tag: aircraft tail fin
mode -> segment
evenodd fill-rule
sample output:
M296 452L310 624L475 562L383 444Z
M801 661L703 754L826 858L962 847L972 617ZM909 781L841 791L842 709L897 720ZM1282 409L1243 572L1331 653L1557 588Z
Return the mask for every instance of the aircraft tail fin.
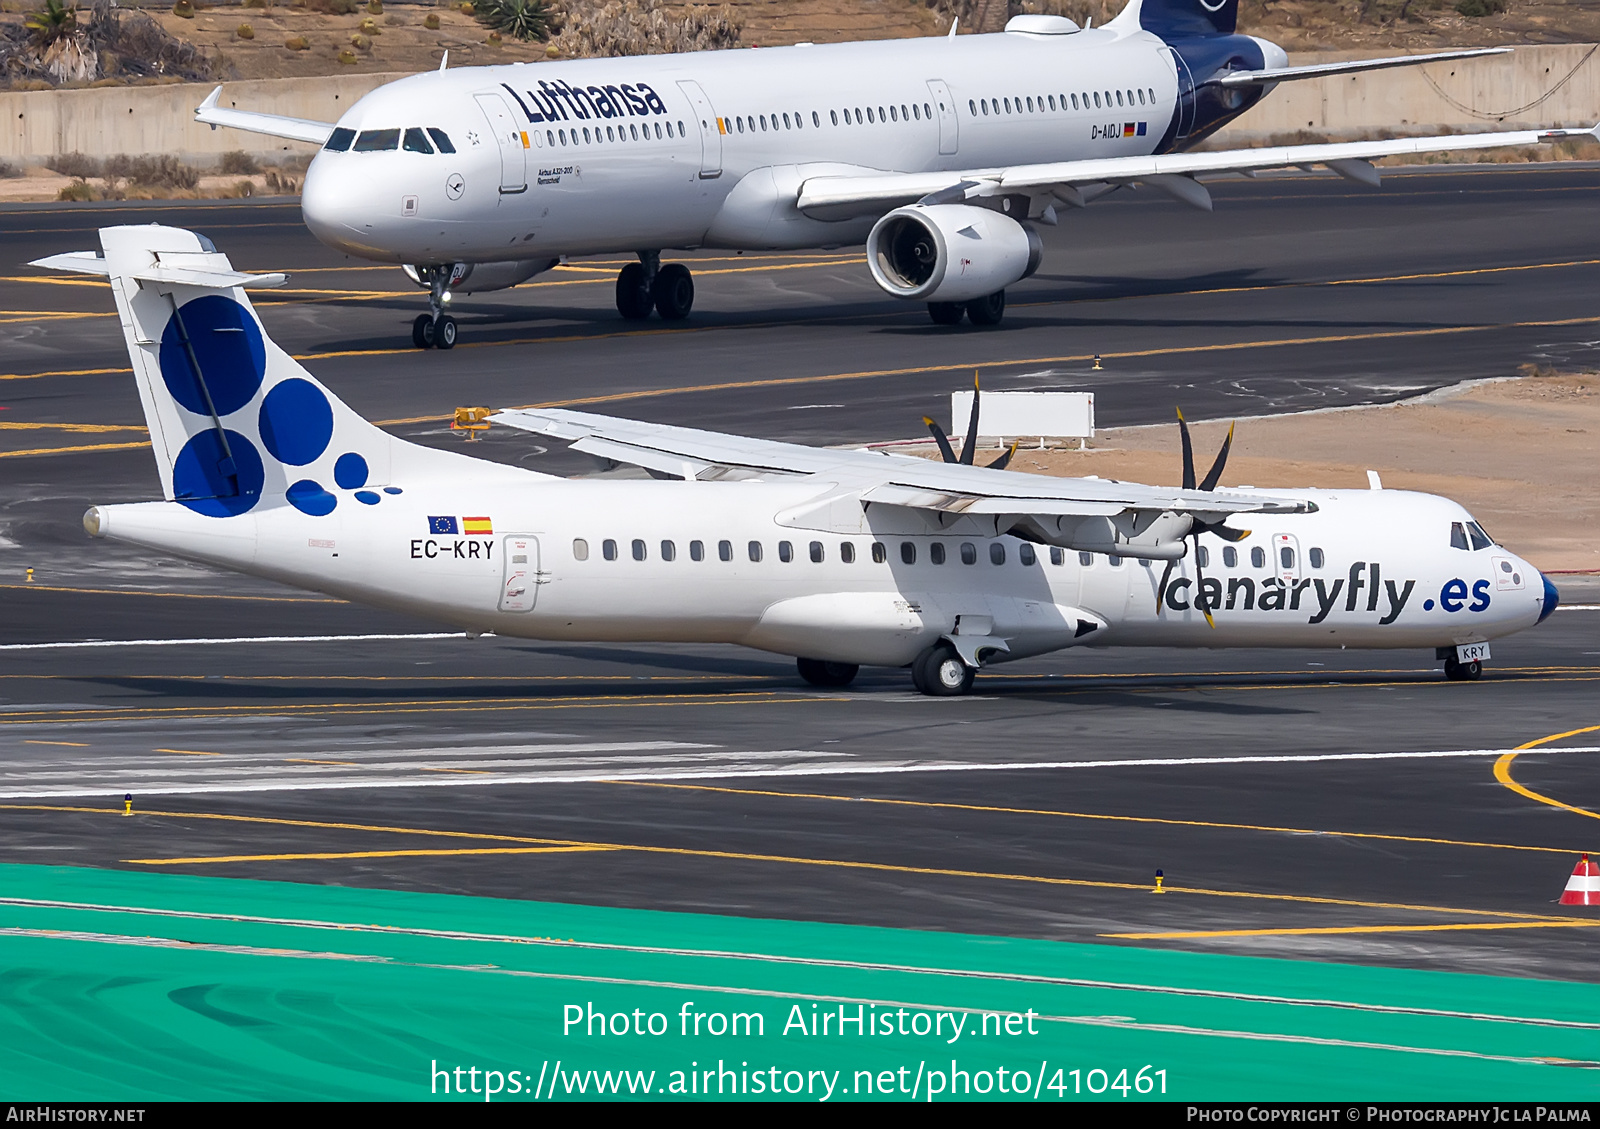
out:
M1165 40L1235 34L1237 24L1238 0L1129 0L1128 4L1108 26L1139 28L1157 35Z
M186 230L153 225L102 228L100 252L77 252L40 259L32 265L103 275L111 282L166 499L208 516L229 517L249 512L264 498L287 503L308 514L329 514L348 491L362 502L376 503L407 452L451 458L395 439L356 414L268 337L245 293L245 287L281 285L285 276L241 274L206 238Z

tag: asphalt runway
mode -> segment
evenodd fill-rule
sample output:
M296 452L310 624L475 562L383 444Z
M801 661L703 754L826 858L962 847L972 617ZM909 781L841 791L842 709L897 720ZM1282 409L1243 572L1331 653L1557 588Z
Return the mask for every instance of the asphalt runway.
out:
M1579 851L1600 846L1592 750L1600 744L1598 613L1564 610L1536 630L1500 642L1482 683L1450 684L1417 652L1076 652L985 672L968 700L922 699L901 671L869 671L844 694L809 689L785 659L732 649L563 645L459 637L443 626L350 606L88 540L76 524L86 504L152 497L156 484L109 296L99 283L48 279L19 262L92 245L100 224L159 221L205 230L241 269L292 271L291 289L264 298L261 314L275 337L356 408L425 443L459 443L443 424L455 404L583 403L595 410L822 444L908 437L981 364L988 388L1092 388L1103 426L1168 420L1174 402L1200 418L1382 401L1531 364L1584 363L1598 342L1600 169L1578 166L1403 172L1376 194L1324 176L1219 184L1211 217L1145 194L1121 193L1048 231L1045 270L1014 289L1003 327L945 330L875 292L856 251L772 256L697 255L698 309L686 327L622 327L611 306L613 263L575 264L537 285L462 303L463 344L451 354L412 351L407 324L424 302L395 269L348 263L313 242L288 203L43 206L0 211L11 266L0 289L0 861L61 863L1131 944L1591 980L1594 913L1553 904ZM491 434L482 454L563 474L586 470L582 460L523 435Z

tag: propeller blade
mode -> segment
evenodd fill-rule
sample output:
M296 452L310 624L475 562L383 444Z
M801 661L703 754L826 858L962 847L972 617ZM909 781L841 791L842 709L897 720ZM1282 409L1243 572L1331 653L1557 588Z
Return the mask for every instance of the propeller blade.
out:
M1217 523L1200 523L1199 528L1204 532L1212 534L1223 540L1233 543L1241 542L1251 535L1251 531L1247 530L1242 531L1229 528L1219 522Z
M1209 604L1204 595L1204 579L1200 558L1201 547L1199 540L1199 533L1194 533L1195 553L1196 579L1195 595L1190 603L1201 610L1209 626L1214 630L1215 624Z
M930 430L937 444L944 462L949 463L955 463L957 458L948 440L941 427L930 417L924 416L923 420Z
M986 466L991 469L1002 470L1006 468L1018 448L1018 442L1014 442L1009 449L1005 451L993 461Z
M1156 602L1156 609L1158 616L1164 604L1165 596L1169 580L1176 564L1176 560L1168 560L1158 586Z
M1210 491L1214 490L1223 471L1231 446L1235 425L1231 423L1229 431L1212 466L1197 488L1203 491Z
M1190 434L1180 408L1176 410L1180 427L1182 447L1182 490L1194 490L1196 486L1196 480L1191 439Z
M959 462L966 465L973 465L978 434L979 418L979 403L980 393L978 376L975 371L974 382L974 392L969 421L964 440Z

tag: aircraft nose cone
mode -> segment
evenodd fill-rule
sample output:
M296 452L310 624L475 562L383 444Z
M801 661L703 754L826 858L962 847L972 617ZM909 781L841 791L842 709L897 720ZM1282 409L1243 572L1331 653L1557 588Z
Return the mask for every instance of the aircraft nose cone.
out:
M320 154L309 166L302 188L301 201L304 222L313 235L325 244L338 250L359 254L367 248L361 236L367 233L360 220L363 202L347 177L341 177L337 169L331 168L326 155Z
M1547 576L1541 575L1543 583L1543 597L1541 610L1538 622L1543 622L1559 605L1559 592Z

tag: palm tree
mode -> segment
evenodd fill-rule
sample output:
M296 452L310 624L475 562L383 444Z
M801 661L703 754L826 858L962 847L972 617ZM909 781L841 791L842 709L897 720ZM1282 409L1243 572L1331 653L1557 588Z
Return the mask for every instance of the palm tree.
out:
M85 30L79 25L76 6L69 6L61 0L45 0L44 7L29 14L23 22L32 34L33 49L41 62L57 82L93 79L98 68L95 53L88 43Z

